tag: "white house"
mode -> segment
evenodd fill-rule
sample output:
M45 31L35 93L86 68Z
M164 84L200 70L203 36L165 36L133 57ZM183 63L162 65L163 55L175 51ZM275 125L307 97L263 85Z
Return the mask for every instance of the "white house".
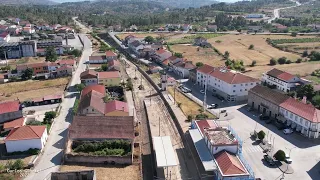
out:
M320 119L320 110L316 109L313 105L309 104L306 103L306 98L303 99L302 102L298 101L293 98L290 98L280 104L279 120L286 121L286 125L291 126L291 128L309 138L319 138L320 126L319 127Z
M48 136L47 133L46 126L22 126L11 130L11 131L5 139L5 141L7 152L26 151L31 148L35 148L41 150L45 145Z
M105 56L89 56L89 63L92 64L101 64L109 62L108 61Z
M298 77L289 73L282 71L278 69L275 68L263 74L262 79L261 78L262 83L266 83L271 86L275 86L278 89L285 92L288 92L293 90L298 86L306 83L306 81L301 79Z
M173 72L180 76L180 77L184 78L188 78L189 76L189 71L196 68L196 66L191 63L193 62L179 62L177 63L172 66L173 68Z
M98 83L98 73L96 71L92 70L87 70L83 72L80 75L81 83L85 84L86 86L91 85L99 84Z
M139 51L143 49L144 47L144 46L139 40L135 40L131 42L128 44L128 47L135 53L139 55Z
M157 50L153 56L153 59L158 62L161 63L165 60L171 57L172 55L172 53L171 52L164 49L161 49Z
M227 69L223 67L214 67L205 65L197 70L197 84L205 89L205 86L208 85L207 90L212 92L214 96L215 95L221 96L228 101L243 101L248 99L248 91L252 88L258 84L259 80L231 70Z

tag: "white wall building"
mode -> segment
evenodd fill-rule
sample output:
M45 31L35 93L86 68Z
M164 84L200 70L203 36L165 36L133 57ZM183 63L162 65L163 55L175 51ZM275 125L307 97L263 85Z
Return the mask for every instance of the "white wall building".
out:
M31 148L35 148L41 150L45 145L46 141L48 137L47 133L46 126L21 126L23 127L16 128L11 131L6 138L5 141L7 152L26 151Z
M266 73L263 74L261 81L262 83L266 83L270 86L274 85L277 89L285 92L289 92L295 89L298 86L307 83L306 81L301 79L298 77L291 74L274 68Z
M175 73L181 77L184 78L188 78L189 76L189 71L197 67L191 63L193 62L179 62L177 63L172 66L173 68L174 73Z
M253 78L240 73L229 70L225 68L216 68L206 65L197 70L197 84L205 89L206 84L207 86L207 90L213 93L213 95L218 95L224 97L228 101L242 101L248 99L248 91L252 88L258 84L259 80Z

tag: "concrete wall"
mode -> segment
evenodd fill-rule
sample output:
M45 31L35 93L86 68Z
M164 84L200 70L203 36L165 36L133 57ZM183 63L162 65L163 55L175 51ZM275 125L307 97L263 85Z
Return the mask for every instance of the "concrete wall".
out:
M21 140L13 141L7 141L5 142L6 146L7 152L24 151L29 150L27 149L33 148L42 149L43 146L40 138L38 139Z
M70 177L72 177L72 179L81 180L96 180L96 174L94 170L84 170L82 171L76 171L58 172L53 172L51 175L51 180L70 180L69 176Z
M80 155L65 154L65 162L68 163L89 163L102 164L106 164L107 161L109 164L113 161L117 164L128 164L126 165L132 164L132 157L131 155L127 156L121 156L123 157L117 156L92 156L86 155L88 156Z
M0 123L2 123L12 120L17 119L23 116L22 114L22 110L18 111L9 113L0 114Z

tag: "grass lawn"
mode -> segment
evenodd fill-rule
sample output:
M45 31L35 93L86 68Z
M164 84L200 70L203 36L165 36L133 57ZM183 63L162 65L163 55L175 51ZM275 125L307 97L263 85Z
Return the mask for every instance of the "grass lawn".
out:
M87 165L88 166L64 165L60 167L60 171L62 172L67 171L74 171L85 170L94 169L96 172L96 176L97 180L139 180L140 178L139 167L138 165L122 166L115 166L109 167L105 165L103 167Z
M39 80L31 80L18 82L14 82L3 84L0 85L0 101L5 100L11 100L19 98L21 102L22 101L33 98L43 97L45 95L59 94L63 93L64 89L70 78L68 77L64 77L66 78L59 78L55 79L38 81Z
M181 109L186 116L191 115L194 117L198 114L199 114L199 111L198 111L201 107L200 105L195 102L191 100L183 94L176 90L175 92L175 96L177 103L181 103L180 109ZM168 91L173 98L174 96L174 89L171 87L172 88L168 88ZM207 114L209 119L214 119L215 117L215 116L208 112L205 112L205 114Z

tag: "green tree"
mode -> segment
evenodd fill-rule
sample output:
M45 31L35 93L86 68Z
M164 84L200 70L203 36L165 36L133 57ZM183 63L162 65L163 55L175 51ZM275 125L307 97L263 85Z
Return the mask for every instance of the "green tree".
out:
M308 84L301 86L297 89L296 93L297 91L297 97L303 98L304 95L305 97L306 95L307 99L311 100L314 94L314 89L312 85L311 84Z
M268 64L272 65L272 66L277 64L277 62L273 57L271 60L270 58L270 63Z
M265 134L266 135L264 131L261 130L258 134L258 137L261 141L265 138Z
M286 63L287 59L286 57L282 57L278 59L278 63L281 65Z
M251 44L248 49L251 50L255 49L254 48L254 45L252 44Z
M187 116L187 121L190 122L192 121L194 117L193 118L193 114L192 116L191 114Z
M82 55L82 51L77 49L75 49L71 51L70 54L76 57L80 57Z
M316 108L320 108L320 95L319 94L315 95L312 99L312 103Z
M256 64L257 63L256 60L253 60L251 64L251 67L254 67Z
M51 47L46 48L46 57L45 55L46 61L52 62L55 62L58 58L58 56L55 49L53 49L55 48L51 46Z
M198 67L200 67L204 65L202 62L197 62L196 65Z
M15 161L12 166L12 169L16 169L19 170L24 168L25 166L24 162L20 159L19 159Z
M286 63L287 64L291 64L293 62L291 60L287 60Z
M48 111L50 112L46 112L45 115L44 119L44 123L47 124L49 123L50 124L53 118L54 119L56 116L56 112L54 111Z
M178 52L174 53L174 57L175 56L179 58L182 58L183 57L182 53L176 53Z
M151 42L152 44L155 40L152 36L148 36L144 38L144 41L150 44Z
M306 50L304 51L303 52L302 57L307 57L308 55L308 51Z
M29 68L25 69L27 70L24 70L21 76L22 79L25 80L31 79L33 74L33 69Z
M79 84L76 84L75 87L78 92L80 92L85 88L85 84L81 84L83 83Z
M284 161L286 159L286 155L284 151L283 150L279 150L274 154L274 158L279 161Z
M291 35L292 37L296 37L297 36L297 32L292 32Z
M102 64L101 67L102 72L103 71L107 71L108 69L108 64Z
M301 63L302 61L301 57L300 59L299 57L296 61L296 63Z
M229 59L230 55L229 51L225 51L224 56L225 59Z

